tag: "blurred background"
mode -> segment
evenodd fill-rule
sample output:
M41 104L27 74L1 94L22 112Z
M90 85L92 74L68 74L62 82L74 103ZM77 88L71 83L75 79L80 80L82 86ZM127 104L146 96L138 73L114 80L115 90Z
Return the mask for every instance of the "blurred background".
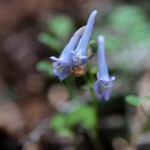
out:
M71 78L75 83L62 81L61 83L52 73L52 61L48 58L53 55L58 56L74 32L80 27L86 24L88 18L91 12L96 9L98 12L91 38L96 41L99 34L105 35L106 41L106 52L107 60L111 75L115 75L116 77L110 101L107 102L103 101L98 102L99 114L100 119L98 125L100 128L99 139L104 147L96 150L150 150L150 121L149 116L150 102L143 97L150 94L150 0L139 0L75 0L13 0L0 0L0 150L91 150L95 150L88 133L94 122L93 117L88 117L93 113L92 110L86 107L79 107L81 102L71 101L74 99L90 104L90 92L83 77ZM92 69L87 69L87 74L92 74L95 78L96 70L96 58L97 44L93 44L90 53L92 53L91 63ZM125 96L135 94L141 101L141 105L138 107L136 102L129 105L125 100ZM63 116L57 113L72 112L70 124L65 125ZM67 88L69 83L72 85L75 84L75 88ZM80 123L83 118L85 119L82 127ZM74 93L75 89L78 94Z

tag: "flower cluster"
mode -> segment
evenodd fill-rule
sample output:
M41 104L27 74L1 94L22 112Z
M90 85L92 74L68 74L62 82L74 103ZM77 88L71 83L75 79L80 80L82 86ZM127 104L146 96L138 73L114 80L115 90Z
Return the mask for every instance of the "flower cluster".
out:
M85 29L85 27L81 27L81 28L77 30L66 46L63 50L60 56L58 57L60 58L57 58L54 56L49 57L54 61L53 66L54 69L53 70L54 75L58 77L61 81L65 79L71 72L71 59L72 55L71 50L75 49L75 48L81 37Z
M95 9L91 14L86 25L77 30L63 50L59 58L53 56L49 57L54 61L53 66L53 71L54 75L60 79L61 81L65 79L72 71L75 71L78 75L83 73L81 72L83 65L87 63L88 59L87 55L86 57L86 52L89 41L92 31L94 24L95 19L97 12ZM97 81L95 82L93 87L96 95L99 100L103 98L108 101L110 94L113 85L112 81L115 81L115 77L114 76L110 77L108 71L108 69L105 58L105 40L104 36L100 35L98 38L98 66Z
M84 64L88 61L88 59L86 55L86 51L90 37L94 24L95 19L97 12L95 9L90 16L87 23L85 27L83 27L76 31L72 38L71 39L63 50L59 58L53 57L55 56L49 57L56 62L53 63L53 68L54 68L53 72L55 76L57 76L61 81L63 80L71 73L72 67L80 66Z

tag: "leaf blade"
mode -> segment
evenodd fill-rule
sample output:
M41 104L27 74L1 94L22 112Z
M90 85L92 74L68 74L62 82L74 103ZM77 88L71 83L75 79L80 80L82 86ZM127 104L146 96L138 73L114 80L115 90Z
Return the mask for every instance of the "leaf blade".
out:
M133 106L137 106L141 104L141 102L139 98L140 97L138 97L134 95L129 95L125 97L126 102L131 105Z

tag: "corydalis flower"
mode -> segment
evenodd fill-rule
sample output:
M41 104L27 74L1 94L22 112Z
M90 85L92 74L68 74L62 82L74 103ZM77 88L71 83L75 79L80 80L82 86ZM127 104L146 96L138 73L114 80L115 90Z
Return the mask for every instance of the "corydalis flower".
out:
M73 55L72 54L72 58L71 62L73 66L80 66L84 64L88 61L88 57L86 55L86 51L90 37L94 24L95 19L97 12L95 9L91 14L89 18L84 32L75 50L76 51L71 51Z
M70 74L71 70L70 62L71 60L71 50L74 50L82 35L85 28L86 27L81 27L81 28L77 30L66 46L63 50L59 58L57 58L54 56L49 57L54 61L56 61L53 64L53 71L54 75L58 77L61 81L63 80Z
M108 69L105 58L105 40L104 36L101 36L101 34L98 38L98 67L97 80L94 84L94 89L95 93L99 100L101 100L103 98L106 100L108 100L110 96L110 93L112 89L113 83L111 82L115 80L115 77L114 76L110 77L108 71Z

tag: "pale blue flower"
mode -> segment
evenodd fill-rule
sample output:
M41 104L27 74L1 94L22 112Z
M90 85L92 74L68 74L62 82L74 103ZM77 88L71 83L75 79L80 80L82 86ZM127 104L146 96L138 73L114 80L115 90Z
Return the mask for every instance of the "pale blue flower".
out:
M110 96L110 93L112 89L113 83L111 82L115 80L115 77L114 76L110 77L108 71L108 69L105 58L105 40L104 36L100 35L98 38L98 54L97 52L98 58L98 67L97 80L94 84L94 90L96 95L99 100L101 100L103 98L106 100L108 100Z
M84 32L75 50L76 51L71 51L72 53L72 58L71 62L73 66L80 66L84 64L88 61L88 57L86 56L86 52L88 44L91 34L94 24L95 19L97 12L95 9L91 14L89 18Z
M53 71L54 75L58 77L61 81L63 80L70 74L71 70L70 62L71 60L71 55L72 55L71 51L75 51L74 50L80 39L82 35L85 28L86 27L80 27L82 28L78 29L72 37L71 39L63 50L59 58L57 58L54 56L49 57L56 62L53 63Z

